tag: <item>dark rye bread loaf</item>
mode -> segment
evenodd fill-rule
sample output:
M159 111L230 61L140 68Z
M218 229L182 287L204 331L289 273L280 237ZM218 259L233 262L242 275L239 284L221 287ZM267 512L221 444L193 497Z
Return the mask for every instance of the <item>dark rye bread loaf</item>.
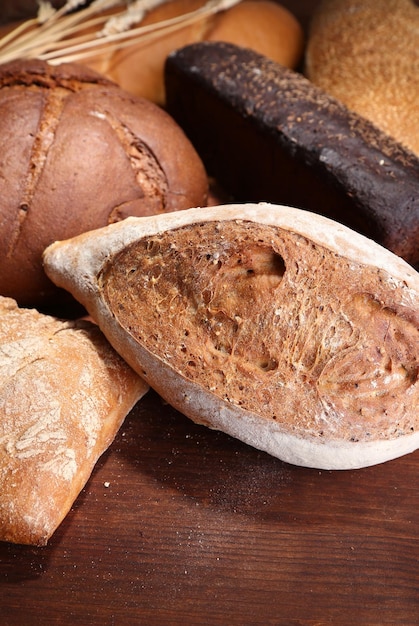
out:
M228 44L206 42L188 46L168 56L165 69L168 110L184 129L203 159L207 169L237 201L266 201L289 204L321 213L343 223L373 239L414 265L419 264L419 159L365 119L349 110L298 73L287 69L252 51Z

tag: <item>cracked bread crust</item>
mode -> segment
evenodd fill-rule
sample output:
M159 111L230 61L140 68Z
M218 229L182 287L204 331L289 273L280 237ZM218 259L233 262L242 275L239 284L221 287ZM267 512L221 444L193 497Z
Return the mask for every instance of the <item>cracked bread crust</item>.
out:
M114 351L96 326L88 321L66 321L40 314L36 310L20 309L12 299L0 298L0 540L23 544L44 545L64 518L89 477L98 458L109 447L129 410L148 390L148 385L136 375Z
M408 264L369 240L325 218L295 209L262 204L218 207L199 213L195 210L159 218L135 219L49 247L45 254L46 271L61 286L67 288L86 306L116 349L167 401L196 422L221 430L289 462L318 468L343 469L373 465L419 448L418 410L419 406L419 276Z
M1 192L0 219L2 226L0 237L0 294L14 298L24 305L38 305L57 295L41 268L41 253L52 241L69 237L125 218L130 215L143 215L183 209L206 204L208 182L202 163L184 133L166 113L151 103L129 95L115 84L93 71L78 65L68 64L52 66L37 60L5 64L0 69L0 127L4 157L0 165Z

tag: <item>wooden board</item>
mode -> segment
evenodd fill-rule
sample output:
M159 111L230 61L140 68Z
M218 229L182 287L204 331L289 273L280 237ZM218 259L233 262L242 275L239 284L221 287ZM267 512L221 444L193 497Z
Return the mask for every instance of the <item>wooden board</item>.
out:
M326 624L411 625L419 623L419 489L419 452L369 469L338 472L322 471L293 467L224 435L196 425L161 401L152 391L132 411L109 451L103 456L84 490L46 548L33 548L0 543L0 623L9 626L26 626L31 624L122 625L146 624L169 625Z

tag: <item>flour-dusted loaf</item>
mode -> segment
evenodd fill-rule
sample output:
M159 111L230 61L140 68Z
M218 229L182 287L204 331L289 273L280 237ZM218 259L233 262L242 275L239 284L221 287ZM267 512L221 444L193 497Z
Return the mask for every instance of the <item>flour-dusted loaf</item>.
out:
M190 137L204 162L210 175L214 176L235 201L267 201L315 211L341 222L383 245L415 266L419 267L419 158L360 115L350 111L347 107L297 72L288 69L250 50L220 42L202 42L183 47L169 56L166 63L167 108Z
M96 325L86 321L66 321L41 314L34 310L18 308L14 299L0 298L0 540L24 544L45 545L65 516L88 479L98 458L110 445L124 419L133 406L148 391L148 386L114 351Z
M324 217L296 209L261 203L215 207L146 218L136 218L48 247L44 256L46 272L60 286L71 291L91 313L117 351L171 404L197 422L219 429L293 464L333 469L357 468L389 460L419 448L419 276L407 263L372 241Z

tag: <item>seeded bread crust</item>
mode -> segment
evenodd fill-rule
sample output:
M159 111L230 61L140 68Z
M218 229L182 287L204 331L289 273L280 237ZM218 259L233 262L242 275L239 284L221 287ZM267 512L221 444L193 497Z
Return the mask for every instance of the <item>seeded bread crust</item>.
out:
M90 312L117 351L171 404L195 421L223 431L291 463L329 469L355 468L379 463L415 450L419 444L418 408L419 404L419 276L408 264L375 243L326 218L295 209L264 204L235 205L183 212L160 218L133 219L48 248L44 255L46 271L54 282L72 292Z
M225 43L203 42L184 47L169 56L166 63L167 108L188 134L202 158L210 175L214 176L236 202L265 201L294 206L321 213L344 224L376 241L415 266L419 266L419 158L360 115L349 111L347 107L297 72L288 69L252 51Z
M419 156L419 139L417 129L419 125L419 103L418 99L419 85L419 2L415 0L321 0L311 20L305 59L305 73L312 82L344 103L352 110L362 115Z

